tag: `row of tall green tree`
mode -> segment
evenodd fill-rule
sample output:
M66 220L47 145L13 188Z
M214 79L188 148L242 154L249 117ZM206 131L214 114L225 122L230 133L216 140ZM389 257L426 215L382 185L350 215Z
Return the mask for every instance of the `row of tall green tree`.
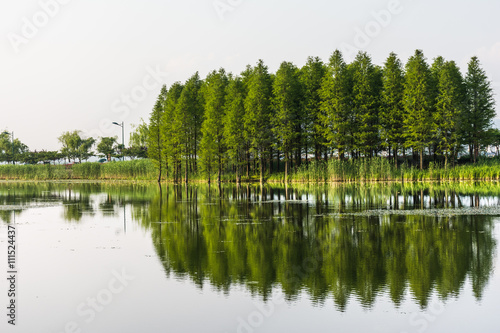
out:
M265 174L283 167L287 178L290 163L297 166L304 161L314 159L375 157L384 151L397 164L398 158L411 152L422 169L424 165L424 155L430 155L443 161L445 167L456 159L463 147L468 147L474 162L478 159L481 148L490 143L492 120L495 116L494 101L491 85L476 56L471 59L466 73L462 74L456 62L438 56L430 65L421 50L416 50L404 66L396 54L391 53L382 66L375 65L367 53L360 51L352 63L346 63L340 51L335 50L326 64L320 59L310 57L301 69L289 62L283 62L276 73L271 73L261 59L254 67L249 65L238 77L222 69L210 72L203 81L197 72L184 83L175 82L168 88L164 86L150 115L148 141L148 154L156 163L162 173L179 181L183 176L186 182L191 174L203 174L209 179L216 174L219 181L224 171L234 172L238 180L244 172L248 178L252 172L259 173L261 182Z

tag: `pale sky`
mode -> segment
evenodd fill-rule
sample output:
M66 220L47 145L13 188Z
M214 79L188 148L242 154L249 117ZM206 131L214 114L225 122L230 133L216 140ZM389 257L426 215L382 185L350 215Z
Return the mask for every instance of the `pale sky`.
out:
M147 119L162 85L185 80L198 70L203 79L209 71L223 67L228 71L238 74L249 64L253 65L261 58L274 73L282 61L291 61L300 67L304 65L308 56L318 56L326 62L336 48L343 49L347 62L355 56L350 47L367 51L372 57L375 64L381 65L392 50L405 63L416 49L422 49L429 62L440 55L459 64L464 72L471 56L477 55L492 82L498 106L500 103L500 1L478 0L433 1L429 0L361 0L342 1L312 0L305 1L291 0L141 0L17 0L0 3L0 131L7 129L33 150L55 150L61 148L56 138L67 130L79 130L92 136L121 136L121 129L109 123L125 121L126 144L131 124L137 124L141 117Z

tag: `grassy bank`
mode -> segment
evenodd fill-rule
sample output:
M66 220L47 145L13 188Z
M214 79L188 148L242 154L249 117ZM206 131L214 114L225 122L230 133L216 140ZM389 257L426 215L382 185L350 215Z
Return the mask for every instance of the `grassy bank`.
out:
M305 164L289 174L289 181L293 183L322 183L345 182L396 181L463 181L467 180L480 181L500 180L500 162L496 160L488 160L475 164L468 164L445 169L430 162L429 168L421 171L417 168L404 164L397 168L385 158L374 158L343 161L333 160L326 162L313 162L309 164ZM7 180L68 180L72 179L91 180L138 180L155 181L158 176L158 171L150 160L145 159L140 160L104 163L87 163L75 164L70 168L60 165L0 165L0 179ZM267 181L273 183L284 183L284 173L275 173L266 177ZM192 175L189 181L202 182L207 181L202 175ZM234 174L224 174L222 180L226 182L234 181ZM258 179L254 177L246 181L254 181ZM217 180L214 175L212 181Z
M452 181L475 180L489 181L500 179L500 164L497 160L485 161L475 164L468 164L459 166L444 168L431 162L428 169L423 170L404 164L397 168L385 158L374 158L372 159L362 159L343 161L336 160L313 162L307 165L303 165L294 172L289 175L290 182L303 182L301 183L348 182L387 181ZM272 174L267 180L271 182L284 182L284 173Z
M70 167L62 165L0 165L0 179L7 180L67 180L72 179L95 180L153 180L157 178L157 172L152 162L146 159L118 162L113 162L101 164L99 163L87 163L75 164Z

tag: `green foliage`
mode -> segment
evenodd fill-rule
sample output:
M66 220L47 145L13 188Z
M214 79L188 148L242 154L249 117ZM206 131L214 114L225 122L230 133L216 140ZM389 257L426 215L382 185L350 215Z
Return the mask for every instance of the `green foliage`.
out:
M80 135L80 131L76 131L70 132L64 132L58 139L62 146L61 152L70 162L71 158L74 162L77 158L79 162L86 160L94 154L91 151L93 146L95 143L95 139L91 138L84 139Z
M227 148L228 156L231 162L235 166L236 174L236 178L238 178L240 174L240 168L244 157L245 149L248 145L244 129L244 123L243 121L245 113L245 107L244 103L246 95L245 87L241 78L237 77L230 77L228 85L226 89L226 97L224 109L225 111L225 116L223 120L223 137L224 143Z
M406 147L411 147L420 152L420 169L423 169L423 151L430 141L435 127L432 119L433 97L431 73L425 58L421 50L416 50L414 55L408 61L406 65L406 78L404 88L404 95L403 102L406 117L404 121L405 129Z
M118 161L106 163L100 165L100 179L111 180L115 179L128 180L154 180L158 177L157 170L152 160L148 159L137 159L139 160L127 161Z
M465 112L463 113L462 128L464 143L469 145L470 151L475 163L479 155L480 147L486 137L486 132L491 126L492 121L496 114L494 107L494 100L492 88L484 70L480 67L480 63L477 57L473 57L468 64L468 70L465 78L466 92L466 99Z
M108 161L111 161L111 156L115 155L117 147L116 145L117 137L102 137L98 145L97 146L97 151L106 157Z
M55 163L55 162L64 158L63 154L56 151L41 151L39 152L35 151L33 152L26 152L22 153L19 159L21 163L28 164L36 164L40 162L43 162L44 164L48 164L52 162Z
M62 179L71 179L71 173L67 170L65 166L61 165L44 165L38 164L36 165L0 165L0 179L9 180L39 180Z
M264 65L263 61L259 60L258 64L253 68L248 80L248 93L245 100L245 115L244 120L245 128L245 132L250 144L251 150L258 155L260 162L260 178L262 183L263 175L263 164L264 154L269 150L272 141L271 112L272 90L272 80L271 76L268 72L268 67Z
M322 151L326 142L322 129L321 114L321 86L327 72L327 68L319 57L309 57L305 66L302 67L300 71L300 77L303 88L303 96L304 112L301 119L303 124L306 137L304 143L306 147L307 152L310 145L314 150L314 155L316 160L320 160Z
M465 88L461 74L457 65L452 61L443 64L437 74L438 76L436 110L434 114L434 120L437 130L435 135L440 153L445 156L445 168L446 168L449 155L455 153L458 148L460 117L463 111L464 106Z
M29 152L28 146L23 143L17 138L12 137L15 134L5 131L0 134L0 161L4 161L8 163L12 162L13 164L17 161L21 161L24 155Z
M96 180L154 180L157 176L157 171L152 161L148 159L141 159L130 161L120 161L101 164L88 162L84 163L77 163L69 166L63 165L43 165L39 164L33 165L0 165L0 179L11 180L56 180L73 179Z
M291 63L287 62L283 62L277 72L273 84L273 96L272 105L274 110L272 119L273 131L276 147L284 153L286 166L285 171L285 177L287 176L289 157L293 149L297 149L301 147L304 131L301 120L304 119L303 114L303 88L300 79L298 68Z
M224 133L223 122L225 115L225 108L226 88L228 84L228 79L224 69L220 69L218 72L214 71L208 74L201 91L204 97L204 118L201 130L202 136L200 147L200 160L201 166L210 181L210 175L215 168L217 169L217 178L219 182L221 179L223 164L225 157L226 149L223 136Z
M484 160L474 165L470 164L456 166L452 168L437 165L431 162L429 168L422 170L404 164L397 168L387 158L363 158L347 160L334 160L314 162L300 167L290 177L292 182L332 183L339 182L362 182L395 181L464 181L468 180L481 181L493 181L500 180L500 164L498 160ZM268 181L272 182L276 181L283 182L284 179L283 174L275 174Z
M180 122L181 118L176 115L177 103L181 95L184 86L180 82L175 82L168 91L165 104L162 123L163 127L161 133L162 139L164 144L162 148L162 153L165 159L167 166L166 172L168 173L168 167L172 168L172 174L174 174L174 178L178 178L179 167L181 160L181 149L183 145L182 125Z
M131 131L129 141L130 148L124 149L124 155L133 158L137 157L142 158L147 158L147 152L148 130L148 126L141 117L141 123L137 126L133 125L131 127Z
M329 62L328 71L323 81L320 95L322 100L320 110L321 108L320 118L322 125L322 132L326 139L328 145L337 149L339 158L344 158L345 153L355 146L353 144L355 128L355 120L353 116L353 111L351 107L352 95L352 80L346 64L343 59L341 52L337 49L332 55Z
M456 64L438 56L429 67L422 50L417 50L404 66L394 53L390 54L382 68L373 64L370 56L365 52L359 52L352 63L346 64L341 53L337 49L332 55L327 66L318 58L309 57L306 64L300 69L290 62L283 62L275 74L270 73L261 59L255 67L247 66L238 78L221 70L211 72L203 82L197 72L183 84L176 82L168 89L164 87L152 112L149 129L148 153L160 170L159 180L165 177L174 181L212 177L216 174L219 180L230 178L239 180L245 166L248 181L256 180L257 174L262 182L275 173L285 171L285 179L290 169L294 173L308 167L312 159L326 161L335 157L340 160L389 155L397 169L400 158L423 170L429 162L454 166L467 143L475 160L491 141L489 132L494 111L489 83L476 58L472 58L465 83ZM407 156L410 151L413 155L410 160ZM412 170L412 178L418 174ZM167 170L163 177L162 169Z
M163 120L164 122L164 113L165 103L167 96L167 89L165 85L162 88L152 112L150 116L150 120L148 128L148 133L147 140L148 148L147 150L148 156L155 164L159 169L158 181L160 181L162 174L162 166L164 161L163 156L164 138L163 134L164 128Z
M395 53L391 53L384 64L382 79L381 106L379 114L380 118L380 131L384 146L392 148L397 162L397 156L398 150L404 145L404 132L403 128L404 112L403 102L404 90L404 82L405 78L402 64Z
M352 110L356 124L355 127L356 131L354 134L355 148L360 151L364 152L365 156L371 156L375 155L380 145L379 132L379 116L378 111L380 107L380 89L382 85L380 70L372 64L371 59L366 52L359 52L351 66L353 84L352 89Z

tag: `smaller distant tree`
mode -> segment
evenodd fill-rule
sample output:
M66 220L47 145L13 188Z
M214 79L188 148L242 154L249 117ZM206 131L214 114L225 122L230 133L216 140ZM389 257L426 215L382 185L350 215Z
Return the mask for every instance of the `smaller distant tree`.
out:
M69 161L78 159L79 161L86 160L93 155L92 148L95 143L95 139L91 138L84 139L80 136L81 132L76 130L72 131L64 132L58 139L62 146L61 152L64 156Z
M98 145L97 146L97 151L105 157L109 161L111 161L111 157L115 155L116 154L117 146L116 141L117 143L117 137L102 137Z
M22 161L22 155L29 151L28 146L23 143L18 139L14 139L12 142L12 133L5 131L0 134L0 160L5 161L9 163L12 162L13 164L17 161Z
M500 130L496 128L489 128L485 134L485 137L484 142L486 146L491 146L495 147L496 156L499 157L500 155Z
M57 151L41 151L37 153L39 154L38 160L48 164L49 163L54 163L58 160L62 159L63 158L62 154Z
M62 146L61 153L67 158L70 163L72 159L75 160L77 156L78 148L81 143L81 138L78 131L67 131L62 134L58 139Z
M35 150L35 152L29 152L29 151L24 153L19 157L19 161L25 164L37 164L39 160L38 159L38 154Z
M89 138L81 140L80 144L77 150L77 156L80 162L83 160L88 160L91 156L95 155L92 152L92 147L93 147L95 143L95 139L93 138Z
M148 126L141 117L141 121L140 124L136 125L131 125L132 129L129 140L130 147L146 147L147 145L148 131Z

